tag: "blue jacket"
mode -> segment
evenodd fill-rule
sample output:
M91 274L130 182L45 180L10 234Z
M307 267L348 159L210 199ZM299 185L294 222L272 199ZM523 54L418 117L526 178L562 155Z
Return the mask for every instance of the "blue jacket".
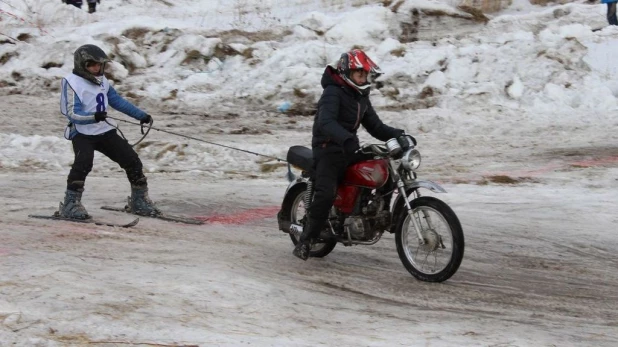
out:
M618 0L601 0L602 3L611 3L618 2Z
M138 108L125 99L120 96L105 77L102 77L100 84L95 84L73 72L62 79L61 87L60 110L63 115L68 119L69 124L65 130L65 138L72 139L77 133L81 133L85 135L96 135L101 134L116 128L115 122L111 119L104 122L97 122L95 118L95 112L106 112L109 106L135 119L142 120L148 116L146 112Z

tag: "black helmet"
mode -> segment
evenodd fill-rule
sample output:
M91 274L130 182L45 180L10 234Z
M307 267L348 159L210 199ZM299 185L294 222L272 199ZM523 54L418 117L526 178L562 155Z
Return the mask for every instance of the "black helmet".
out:
M96 84L100 84L100 77L104 74L105 63L111 61L102 49L95 45L87 44L78 48L74 53L74 66L73 73L86 79ZM89 72L85 65L90 62L101 63L102 67L99 75L96 76Z
M378 65L373 62L366 54L365 52L359 49L354 49L342 54L337 65L337 70L340 75L345 81L349 85L355 89L361 94L365 95L369 94L371 84L369 80L365 83L361 85L356 84L350 77L352 70L365 70L371 77L373 79L377 78L382 72Z

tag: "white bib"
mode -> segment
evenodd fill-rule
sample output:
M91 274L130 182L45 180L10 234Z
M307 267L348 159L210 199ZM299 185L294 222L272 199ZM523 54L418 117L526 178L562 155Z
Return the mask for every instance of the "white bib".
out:
M87 112L107 111L108 107L108 102L107 93L109 89L109 81L103 76L101 85L96 85L85 79L74 74L71 74L65 77L65 78L77 97L81 101L82 111ZM96 135L104 133L114 129L117 125L114 120L109 118L105 120L111 124L107 124L105 121L89 124L75 124L75 127L78 132L85 135Z

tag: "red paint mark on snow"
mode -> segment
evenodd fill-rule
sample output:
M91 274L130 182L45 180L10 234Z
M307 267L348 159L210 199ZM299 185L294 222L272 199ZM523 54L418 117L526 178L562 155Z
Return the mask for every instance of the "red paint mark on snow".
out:
M257 220L273 217L277 214L280 208L279 206L272 206L270 207L266 207L242 210L229 213L230 214L217 214L209 216L203 216L193 217L196 219L204 221L208 223L233 224L245 224Z
M610 157L602 158L597 159L585 160L573 162L570 163L570 165L582 167L591 167L605 165L609 164L616 163L618 162L618 156L614 156Z

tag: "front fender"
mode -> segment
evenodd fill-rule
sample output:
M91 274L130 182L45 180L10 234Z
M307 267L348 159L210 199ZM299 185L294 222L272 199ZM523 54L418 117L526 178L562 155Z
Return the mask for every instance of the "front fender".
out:
M406 199L416 190L420 188L425 188L430 190L436 193L446 193L446 190L436 183L432 181L413 180L405 182L405 189L406 193L405 197ZM396 222L402 212L405 211L404 197L400 194L398 194L393 204L392 215L392 220L390 232L393 233L395 232Z
M424 188L428 189L436 193L446 193L446 190L436 183L432 181L425 181L416 180L412 181L404 182L405 184L406 191L409 189L413 189Z

